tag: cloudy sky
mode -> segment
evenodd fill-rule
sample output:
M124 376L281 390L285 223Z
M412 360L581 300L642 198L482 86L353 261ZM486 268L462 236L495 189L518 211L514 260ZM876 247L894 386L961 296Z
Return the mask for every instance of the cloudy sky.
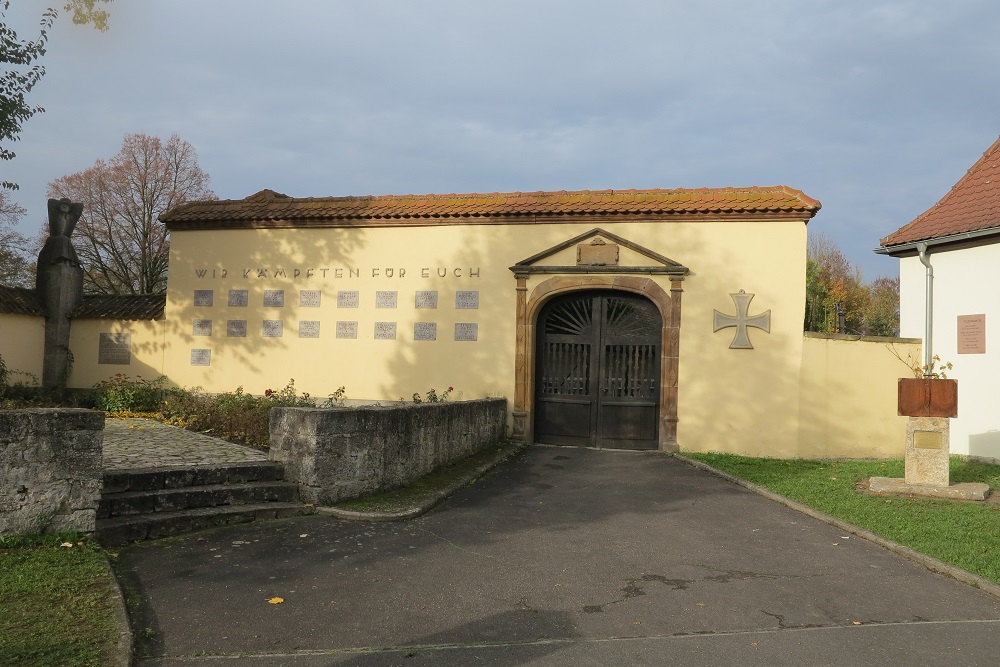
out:
M115 0L109 33L73 26L64 15L52 32L44 79L30 96L47 111L26 123L14 162L0 164L0 178L21 183L13 198L30 212L21 229L32 233L44 221L46 183L116 154L125 133L176 134L193 144L219 198L240 199L266 187L297 197L468 192L788 185L822 201L824 207L809 228L830 235L868 278L896 273L896 260L872 254L880 239L934 204L1000 135L1000 4L994 0L524 0ZM45 7L63 0L14 0L6 20L27 37Z

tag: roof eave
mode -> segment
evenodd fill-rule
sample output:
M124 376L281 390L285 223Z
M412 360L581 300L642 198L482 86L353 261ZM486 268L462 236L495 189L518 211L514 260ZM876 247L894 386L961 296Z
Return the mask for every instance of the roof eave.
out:
M918 245L925 244L928 248L936 246L948 246L963 243L970 243L975 244L976 241L986 241L992 237L994 241L1000 241L1000 226L926 239L922 239L896 244L885 245L873 250L877 254L896 256L908 255L918 252Z

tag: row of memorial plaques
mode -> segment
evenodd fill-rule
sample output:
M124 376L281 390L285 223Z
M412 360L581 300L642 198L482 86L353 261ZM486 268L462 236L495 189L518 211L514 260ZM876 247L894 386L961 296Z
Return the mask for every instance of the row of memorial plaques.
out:
M479 309L479 290L458 290L455 296L455 309ZM420 290L415 292L414 302L415 308L434 309L438 307L438 290ZM337 291L337 308L358 308L360 304L360 291ZM379 291L375 292L375 308L397 308L398 298L398 291ZM264 290L263 299L263 307L279 308L285 306L285 290ZM320 290L299 290L299 307L320 307L322 295ZM228 290L227 307L249 307L249 290ZM193 305L200 307L212 307L214 303L214 290L194 290Z
M476 341L478 337L478 323L455 323L454 341ZM437 340L437 322L416 322L414 326L414 340ZM374 339L396 339L397 322L374 322ZM246 337L248 331L247 320L226 320L226 337ZM298 334L300 338L319 338L320 321L298 321ZM356 339L358 326L357 321L336 321L336 337ZM283 320L262 320L262 337L283 337ZM213 331L213 320L199 319L193 321L192 334L196 336L211 336ZM103 338L112 334L102 334L101 345L101 355L113 356L115 352L112 343ZM103 361L99 363L121 363L123 362Z

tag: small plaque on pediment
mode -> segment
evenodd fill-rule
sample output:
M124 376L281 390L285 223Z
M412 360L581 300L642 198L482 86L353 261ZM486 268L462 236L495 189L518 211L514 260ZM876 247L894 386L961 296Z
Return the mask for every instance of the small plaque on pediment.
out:
M617 266L619 262L619 246L613 243L609 243L598 237L589 243L577 245L577 266Z

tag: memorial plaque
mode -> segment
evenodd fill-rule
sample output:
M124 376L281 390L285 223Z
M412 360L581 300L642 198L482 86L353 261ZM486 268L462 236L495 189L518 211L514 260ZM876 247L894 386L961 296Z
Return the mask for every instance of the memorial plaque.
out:
M191 359L190 364L193 366L210 366L211 358L211 349L191 349Z
M436 323L432 322L416 322L414 325L414 340L421 341L431 341L436 340Z
M283 324L282 320L264 320L263 322L262 333L263 337L282 337L283 333Z
M193 327L192 334L195 336L212 336L212 320L208 319L195 319L193 322Z
M213 306L214 296L214 290L194 290L194 294L193 301L195 306L209 307Z
M247 333L247 320L227 320L227 337L246 337Z
M378 340L395 340L397 324L396 322L375 322L374 327L374 338Z
M454 336L454 341L477 341L478 337L478 323L455 323Z
M227 305L231 307L244 307L248 306L248 290L228 290L228 300Z
M438 291L416 291L415 296L415 308L423 308L436 309L438 306Z
M458 309L479 309L479 291L475 290L465 291L456 291L456 300L455 307Z
M321 303L321 290L300 290L299 307L320 307Z
M131 343L131 334L125 333L101 333L99 337L99 355L98 364L121 365L129 365L131 361L130 345Z
M397 297L398 293L395 291L376 291L376 308L397 308Z
M264 290L263 303L264 307L272 307L279 308L284 306L284 290Z
M337 291L337 308L357 308L359 305L359 291Z
M336 321L336 338L341 339L356 339L357 335L358 323L355 321Z
M319 338L320 325L320 321L299 321L299 338Z
M958 316L957 353L962 354L986 354L986 333L985 314Z

